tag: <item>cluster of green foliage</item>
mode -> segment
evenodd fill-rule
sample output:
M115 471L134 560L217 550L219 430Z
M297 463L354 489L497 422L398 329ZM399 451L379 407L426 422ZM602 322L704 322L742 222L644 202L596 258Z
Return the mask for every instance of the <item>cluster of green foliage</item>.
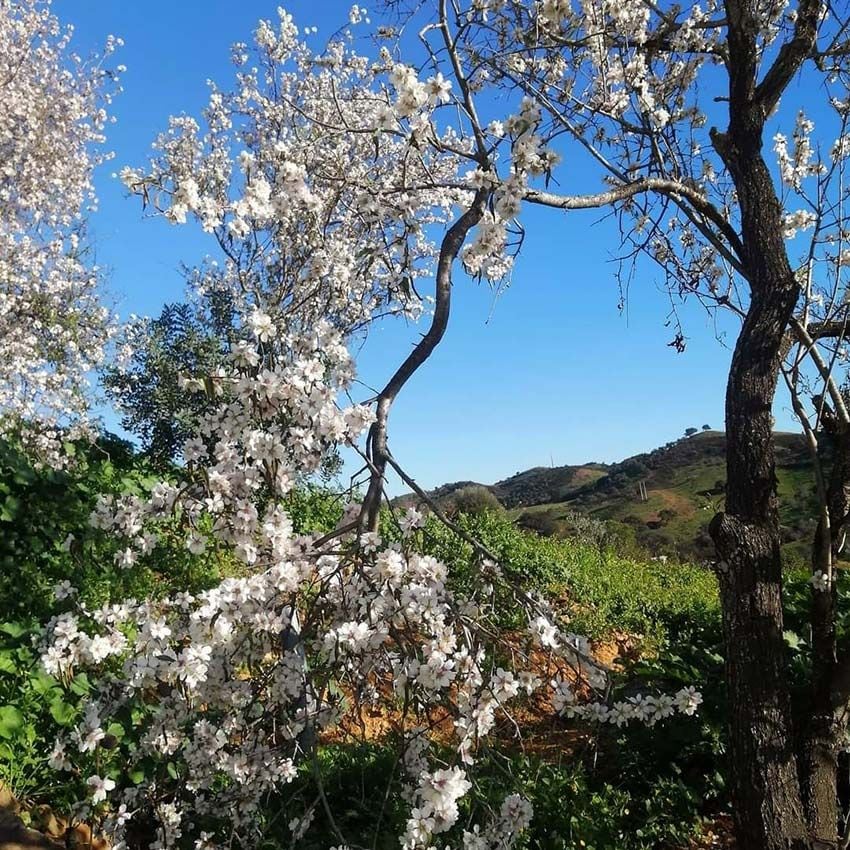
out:
M469 485L454 491L451 495L440 501L440 506L448 516L455 517L461 514L476 515L487 513L500 513L504 511L502 504L491 490L481 485Z
M77 675L72 682L62 683L46 673L38 663L36 646L42 631L37 627L11 621L0 623L0 780L18 801L47 800L57 809L72 803L83 789L81 783L69 774L57 775L48 769L46 759L58 730L72 726L80 719L79 705L92 685L84 673Z
M0 779L18 799L44 801L59 809L84 794L80 776L74 773L56 774L45 763L58 730L78 723L79 705L91 686L85 674L77 674L71 682L61 682L46 674L38 662L38 651L46 621L69 603L56 604L54 589L59 582L69 581L90 608L129 597L149 598L176 590L196 591L213 585L234 566L215 551L205 558L191 558L180 540L162 540L156 554L126 570L115 563L118 540L90 526L90 516L100 495L124 493L145 494L161 477L147 459L135 453L129 443L105 434L95 444L65 445L74 462L66 471L39 467L13 443L0 441Z
M587 757L566 752L563 761L549 761L516 753L506 757L491 753L477 763L476 780L489 810L497 810L507 793L520 793L533 803L535 814L530 827L518 843L519 850L645 850L686 845L696 832L701 804L700 788L689 784L671 768L668 775L635 767L634 779L615 778L600 767L594 768ZM391 850L399 845L394 835L403 832L407 811L401 791L398 750L389 745L365 744L359 746L326 748L319 753L316 767L321 773L326 801L339 831L370 847L376 837L378 850ZM289 789L288 801L272 800L267 808L264 848L279 848L285 834L279 825L302 812L311 799L299 795L298 780ZM301 845L307 850L323 850L339 839L321 804L316 806L313 822ZM482 806L474 810L463 800L460 823L448 838L460 839L461 830L487 823L489 811ZM387 777L399 777L386 794ZM382 788L381 796L374 795L375 788Z
M205 303L178 303L165 305L159 317L145 322L143 337L133 340L133 358L128 368L108 367L103 374L104 385L110 397L122 413L122 427L138 436L145 454L158 467L166 466L175 459L184 441L195 432L194 423L211 405L206 394L188 391L180 383L181 376L210 374L222 363L227 342L234 332L234 316L232 304L226 295L212 292Z
M660 737L653 729L591 729L585 745L557 760L497 748L486 754L480 779L494 808L509 790L519 790L530 798L537 814L523 846L556 850L582 848L638 850L684 842L693 831L708 799L717 807L723 801L719 658L716 653L718 609L713 577L704 569L683 565L640 562L619 552L610 540L558 540L519 530L504 512L480 505L471 513L458 513L454 520L469 535L481 541L526 589L543 592L569 609L573 628L600 640L622 632L645 635L649 655L623 672L623 693L692 683L713 696L698 720L675 718ZM0 778L20 799L63 807L79 795L85 772L56 775L45 762L59 728L76 724L88 689L99 686L80 675L65 683L46 675L37 664L37 647L44 621L58 609L51 593L55 583L68 578L90 605L131 595L148 596L178 589L196 592L239 568L212 545L204 558L190 559L178 539L162 541L157 557L126 570L111 566L116 542L90 528L88 518L99 492L145 492L158 477L148 461L120 441L105 437L97 446L79 450L77 466L61 473L35 468L12 446L2 446L0 469L1 519L7 532L0 543L4 566L0 599ZM328 801L345 832L371 842L379 812L387 835L402 829L405 813L394 747L390 740L356 747L321 747L317 759ZM447 562L452 583L470 586L478 580L479 558L455 532L432 518L416 538L424 551ZM344 508L339 498L321 486L304 486L291 495L287 505L297 533L326 532L336 526ZM281 828L302 804L271 798L266 812L268 848L280 846ZM124 721L107 731L119 749L134 749L132 705ZM324 848L337 839L319 811L306 839ZM376 800L373 792L395 769L399 783L385 799ZM465 810L465 826L484 821L484 812ZM513 626L514 606L504 606L504 625ZM69 548L60 545L71 533L75 540ZM297 789L297 784L287 787L287 800Z
M74 466L66 471L39 468L13 443L0 441L0 620L44 619L54 608L53 588L60 580L69 580L76 586L85 588L93 602L101 601L110 590L145 591L144 587L133 587L130 575L113 567L109 541L96 534L89 524L89 517L99 494L138 491L156 481L150 469L135 456L129 444L108 434L92 445L67 445L66 450L74 456Z
M74 465L65 471L37 467L16 445L0 441L0 619L32 623L44 621L55 609L53 591L58 582L66 580L79 591L79 597L92 607L129 597L146 598L178 590L194 591L210 586L237 567L222 553L213 551L203 558L191 557L183 544L183 535L176 533L173 539L161 538L155 552L128 570L114 563L120 541L90 526L90 517L100 495L125 493L145 495L164 475L152 468L146 457L134 453L129 443L107 434L93 444L66 445L66 450L74 456Z
M619 631L645 635L659 641L694 623L716 622L720 616L715 576L705 568L686 564L638 561L622 555L613 547L590 546L579 541L540 537L522 530L504 516L491 512L458 517L458 525L497 557L501 565L530 590L538 590L568 606L574 629L593 638L603 638ZM424 545L427 551L448 564L453 580L473 585L477 580L477 562L471 546L435 519L429 523Z

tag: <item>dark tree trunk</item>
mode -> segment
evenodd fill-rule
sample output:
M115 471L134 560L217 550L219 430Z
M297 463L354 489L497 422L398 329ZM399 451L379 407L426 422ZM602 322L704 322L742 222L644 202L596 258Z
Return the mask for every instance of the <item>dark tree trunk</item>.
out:
M838 742L846 726L846 721L836 701L835 686L838 660L835 621L837 595L834 583L828 591L812 591L811 623L812 629L812 677L810 698L801 731L800 775L807 818L814 836L826 843L837 844L840 808L838 798ZM827 572L835 562L841 550L846 516L850 510L850 434L845 425L831 415L822 418L831 437L831 467L826 495L828 524L821 517L816 530L813 547L813 569Z
M838 795L838 754L834 724L830 715L818 715L809 719L800 754L800 766L802 790L806 816L812 835L826 847L837 847L839 814Z
M835 586L826 591L812 590L811 626L812 630L812 677L810 698L801 721L800 775L806 815L814 836L823 841L835 844L838 839L838 814L837 771L838 767L837 724L832 705L832 685L836 663L835 606ZM829 530L822 519L816 531L813 550L813 569L826 572L837 553Z
M787 850L810 847L798 780L787 678L787 652L783 637L780 538L776 499L771 407L777 378L779 346L796 297L786 293L784 298L765 301L755 296L733 357L727 396L727 511L715 517L711 527L719 558L718 569L726 651L726 671L730 710L729 722L733 804L739 842L749 850Z
M733 806L739 845L747 850L805 850L813 847L803 805L788 684L787 651L783 636L782 584L772 407L781 365L783 343L800 292L787 256L782 232L783 211L761 151L765 118L813 42L817 8L801 8L795 40L758 85L758 5L748 0L726 0L729 60L729 127L725 133L712 132L712 140L735 182L740 212L741 260L750 289L750 304L732 358L726 392L727 486L725 512L715 517L710 528L716 547L725 643ZM810 40L795 43L799 34Z

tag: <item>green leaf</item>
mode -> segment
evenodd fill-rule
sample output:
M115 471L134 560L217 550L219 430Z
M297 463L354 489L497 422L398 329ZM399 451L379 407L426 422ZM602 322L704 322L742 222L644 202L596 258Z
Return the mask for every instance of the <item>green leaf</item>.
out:
M137 769L129 771L128 776L131 782L137 785L144 781L145 777L145 772L141 769Z
M172 779L178 779L178 774L176 766L173 762L168 762L167 767L167 771L169 775Z
M58 681L41 669L31 675L29 679L30 684L34 691L41 696L45 696L51 691L59 688Z
M65 702L61 699L57 699L50 703L50 713L55 722L61 726L67 726L72 724L76 716L76 709L71 705Z
M91 688L91 684L85 672L75 675L75 676L69 687L71 692L79 696L84 696L88 694Z
M15 519L20 509L21 504L20 499L12 495L8 495L0 506L0 521L11 521Z
M112 722L108 727L106 731L108 735L113 735L119 742L123 739L125 735L125 731L122 725L117 722Z
M18 668L13 659L12 654L9 650L0 651L0 672L15 674Z
M789 630L783 631L783 636L786 643L792 650L799 650L803 642L800 636L794 632Z
M13 737L16 732L23 727L24 723L23 716L17 707L10 705L0 706L0 737L7 738Z
M27 633L29 629L21 623L15 622L5 622L0 625L0 631L14 638L20 637Z

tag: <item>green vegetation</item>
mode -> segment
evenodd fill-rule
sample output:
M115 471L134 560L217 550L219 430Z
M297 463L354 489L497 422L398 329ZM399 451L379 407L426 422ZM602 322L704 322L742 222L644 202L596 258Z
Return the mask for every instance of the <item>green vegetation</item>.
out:
M12 621L0 623L0 783L6 786L15 798L22 801L47 801L59 810L74 801L82 787L66 774L60 775L49 769L46 760L58 730L72 726L80 719L79 705L91 686L85 674L77 675L72 683L64 685L40 669L33 641L37 641L41 633L39 628Z
M591 463L579 466L538 467L523 471L493 485L485 485L470 481L460 481L442 485L429 494L441 505L450 505L454 494L474 488L485 489L491 492L501 505L509 509L563 501L578 493L583 488L604 477L607 469L605 464ZM395 500L401 504L415 503L417 499L411 495Z
M468 534L481 541L526 589L549 596L574 630L609 648L623 695L686 684L703 689L707 698L698 719L677 717L666 723L663 735L647 729L580 728L549 714L526 749L504 741L487 752L479 780L495 806L509 789L527 794L538 814L521 846L543 850L636 850L685 845L703 816L724 808L721 659L717 652L719 617L715 580L709 571L691 565L641 561L595 525L578 523L571 539L548 538L521 529L489 498L469 500L473 513L459 512L455 521ZM18 565L17 579L4 572L0 600L0 778L26 805L46 802L60 811L79 795L85 772L57 774L45 762L58 729L76 723L88 688L99 686L80 675L66 684L46 675L37 664L37 646L43 623L56 609L51 588L67 578L92 605L132 595L149 596L177 588L196 592L236 569L214 551L202 568L189 569L182 548L163 540L167 556L126 569L110 567L115 544L87 524L98 491L143 491L155 481L147 462L118 440L106 439L80 457L78 467L62 474L33 468L12 447L3 447L0 488L5 497L3 563ZM390 738L354 746L328 745L319 750L318 766L329 802L345 829L368 840L375 827L376 803L371 791L396 770L397 749ZM450 581L462 585L479 581L477 556L455 533L431 518L421 535L423 550L447 562ZM336 497L320 487L303 487L290 497L288 507L298 532L325 531L337 524L343 507ZM284 799L269 798L265 847L280 847L283 824L304 808L296 780ZM405 817L400 778L381 807L385 826ZM317 849L331 846L337 839L319 811L307 838ZM124 746L133 747L133 705L126 706L126 720L106 731ZM505 628L515 626L516 609L506 604L500 611ZM482 813L466 809L463 821L468 826ZM72 546L49 544L74 534ZM566 735L567 745L545 744Z
M177 456L184 441L194 434L193 422L210 406L207 394L192 392L181 385L180 376L190 374L210 374L221 364L226 343L233 331L233 307L228 298L214 291L203 303L165 304L159 317L130 328L128 341L133 352L129 368L110 367L105 370L104 385L110 397L122 413L122 427L138 436L146 455L159 467L167 466Z
M463 482L441 486L430 494L442 505L450 505L455 493L473 487L489 490L521 527L545 536L586 539L587 520L598 522L597 537L641 560L661 554L685 561L705 562L711 560L715 552L706 527L715 513L723 508L725 489L725 434L704 428L655 450L610 465L598 464L530 469L490 486ZM799 434L778 433L776 437L778 487L785 552L789 559L807 557L811 544L817 511L811 462L805 442ZM416 503L413 497L403 497L401 503Z
M704 799L700 794L717 797L723 786L716 776L703 778L689 785L689 779L658 759L647 772L645 763L629 761L624 769L600 762L593 768L589 753L564 752L560 759L549 760L518 754L502 759L494 754L481 766L479 784L496 810L507 792L518 792L534 802L535 818L518 846L526 850L644 850L685 846L695 833L698 812ZM376 802L372 789L386 785L386 777L396 770L396 752L389 746L361 746L322 751L319 761L329 805L342 814L335 818L343 833L363 836L367 841L375 832L377 807L383 826L402 830L405 814L402 796L390 795ZM303 845L310 850L324 850L338 839L319 811ZM266 847L275 847L275 823L287 818L298 809L278 811L271 805ZM462 820L468 823L480 813L465 806ZM626 735L618 742L596 742L629 747L634 743ZM395 848L398 842L390 838L377 846L383 850ZM654 771L660 767L671 772L668 778ZM672 735L676 745L682 744L682 735Z
M494 493L488 488L478 485L468 485L457 490L442 500L441 505L446 514L453 517L461 514L472 515L478 515L490 512L501 513L504 509Z
M488 548L505 568L524 580L528 588L544 592L566 608L576 631L600 640L618 631L643 635L662 641L675 635L689 624L717 621L720 615L714 575L704 568L685 564L664 564L660 562L643 562L624 556L612 548L593 546L583 541L545 538L523 531L507 519L493 513L461 517L459 525ZM434 520L429 526L428 550L451 568L457 580L473 569L472 548Z
M62 579L87 589L93 602L101 601L110 587L116 592L146 591L144 587L131 587L126 572L109 568L114 548L89 526L89 517L99 493L136 492L157 480L146 464L135 457L129 444L115 437L105 436L92 446L67 447L75 456L75 468L68 472L37 468L14 444L0 442L0 619L42 619L53 610L53 587Z

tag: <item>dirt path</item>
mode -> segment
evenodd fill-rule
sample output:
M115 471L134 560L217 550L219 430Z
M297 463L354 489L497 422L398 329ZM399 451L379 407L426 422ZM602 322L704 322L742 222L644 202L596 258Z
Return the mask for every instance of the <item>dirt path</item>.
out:
M16 814L8 809L0 809L0 850L59 850L65 846L52 840L40 832L27 828Z
M108 850L108 843L95 835L93 840L90 827L85 824L70 826L66 820L54 814L50 807L46 805L35 806L26 810L26 817L36 828L29 827L20 817L22 807L4 784L0 781L0 850L70 850Z

